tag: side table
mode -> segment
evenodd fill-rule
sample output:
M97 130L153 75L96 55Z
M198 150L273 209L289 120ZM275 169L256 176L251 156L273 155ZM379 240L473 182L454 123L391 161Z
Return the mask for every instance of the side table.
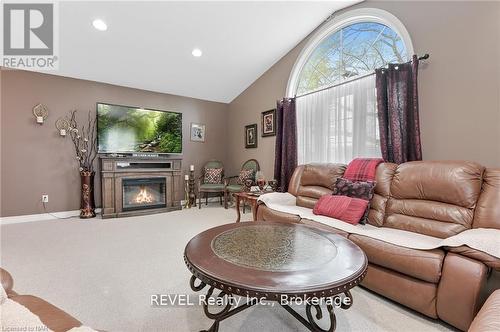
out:
M242 200L243 204L248 203L251 207L253 217L253 221L257 221L257 202L259 195L249 194L251 193L245 192L238 192L233 194L235 198L236 202L236 206L237 216L236 222L240 222L241 216L240 207L240 203Z

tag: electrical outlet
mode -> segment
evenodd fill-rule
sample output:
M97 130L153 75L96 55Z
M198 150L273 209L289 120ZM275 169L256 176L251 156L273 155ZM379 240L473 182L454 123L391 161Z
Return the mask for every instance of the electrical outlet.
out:
M42 202L44 203L48 203L49 199L48 195L47 194L43 194L42 197Z

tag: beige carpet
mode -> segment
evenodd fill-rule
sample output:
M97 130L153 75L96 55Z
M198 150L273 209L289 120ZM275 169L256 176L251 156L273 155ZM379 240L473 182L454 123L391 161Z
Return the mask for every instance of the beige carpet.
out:
M18 293L37 295L49 301L75 316L85 324L95 328L110 331L197 331L208 328L212 322L204 316L201 307L154 308L150 306L150 294L194 294L187 285L190 275L183 262L183 249L188 240L201 231L214 226L235 221L235 209L224 210L218 206L200 209L193 209L151 216L116 219L83 221L78 219L59 220L7 225L1 227L1 265L13 275L15 282L15 289ZM353 290L354 303L350 310L337 310L337 331L450 331L449 327L404 308L375 294L358 287ZM220 331L305 331L305 328L280 307L268 307L258 306L249 309L222 322Z

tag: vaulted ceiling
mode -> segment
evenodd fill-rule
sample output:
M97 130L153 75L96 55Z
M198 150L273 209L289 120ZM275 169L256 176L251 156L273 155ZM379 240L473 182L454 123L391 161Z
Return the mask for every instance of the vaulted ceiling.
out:
M348 6L360 1L353 1L285 2L262 1L254 2L71 2L59 2L60 61L59 70L53 74L108 83L154 91L222 102L230 102L276 62L296 45L334 11ZM102 19L108 26L107 31L97 31L92 24L93 19ZM191 55L193 48L199 48L203 54L200 58Z

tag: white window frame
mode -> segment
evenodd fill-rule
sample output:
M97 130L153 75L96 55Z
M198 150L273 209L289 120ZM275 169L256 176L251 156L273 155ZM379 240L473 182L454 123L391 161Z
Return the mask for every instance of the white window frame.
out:
M373 8L362 8L355 9L334 17L318 29L308 41L296 60L291 72L288 82L286 92L286 97L295 97L298 86L300 75L309 58L312 53L325 38L345 27L356 23L371 22L383 24L387 26L397 33L401 38L405 46L408 57L414 54L413 45L409 34L402 22L394 15L384 10Z

